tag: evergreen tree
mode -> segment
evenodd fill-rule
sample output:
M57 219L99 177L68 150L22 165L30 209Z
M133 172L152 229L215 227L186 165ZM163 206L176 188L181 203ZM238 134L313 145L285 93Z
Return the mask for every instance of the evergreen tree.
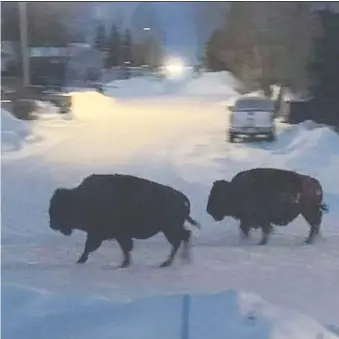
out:
M132 44L131 33L129 29L127 29L125 33L123 38L122 49L122 53L123 61L126 62L133 63L132 56Z
M113 25L107 41L107 46L106 46L108 54L107 62L107 66L110 67L120 65L121 57L121 39L120 34L116 25Z
M75 32L70 35L70 42L73 43L85 43L86 41L85 36L83 32Z
M104 51L106 47L107 43L106 42L106 29L104 24L102 23L98 25L97 29L96 38L95 36L94 46L97 50L102 51Z

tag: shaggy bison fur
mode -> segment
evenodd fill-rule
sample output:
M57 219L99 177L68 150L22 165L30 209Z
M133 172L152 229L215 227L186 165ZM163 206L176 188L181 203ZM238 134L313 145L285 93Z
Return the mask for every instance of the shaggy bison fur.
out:
M83 180L79 186L71 189L61 188L56 189L50 201L49 215L51 228L65 235L70 235L74 229L82 230L87 233L85 248L77 263L85 263L90 253L98 249L104 240L115 239L121 247L124 257L121 267L126 267L130 265L133 239L148 239L161 231L173 247L168 257L160 266L165 267L171 265L181 243L183 243L183 257L188 258L189 254L189 242L191 232L184 227L185 220L198 228L200 224L190 217L190 203L188 198L182 193L170 187L144 179L128 175L115 174L101 175L93 174Z
M268 242L269 236L272 230L272 225L284 226L292 222L300 213L310 225L310 231L306 243L312 243L315 236L319 233L323 212L327 211L327 207L323 202L323 191L319 182L314 178L291 171L271 168L257 168L240 172L229 182L224 180L215 181L210 192L206 209L208 213L213 217L215 221L221 221L227 216L240 220L240 228L243 236L248 237L251 228L261 228L263 234L260 244L264 245Z

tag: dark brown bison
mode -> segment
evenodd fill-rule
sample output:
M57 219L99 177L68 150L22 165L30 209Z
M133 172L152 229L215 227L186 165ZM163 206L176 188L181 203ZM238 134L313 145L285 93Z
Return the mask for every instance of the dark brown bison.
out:
M259 244L264 246L268 241L269 236L272 230L272 225L284 226L290 223L301 213L310 226L310 231L306 243L311 243L319 232L323 211L327 211L327 207L323 202L323 192L320 183L314 178L291 171L268 168L257 168L238 173L230 182L223 180L215 181L210 193L206 209L208 213L213 217L215 221L221 221L226 215L234 218L240 220L240 228L244 237L248 237L251 228L261 228L263 233L262 239Z
M127 267L130 263L130 253L133 247L133 239L147 239L162 231L172 246L171 254L160 266L165 267L171 265L182 241L184 245L183 257L188 258L188 246L191 232L184 227L185 220L199 228L200 224L190 217L190 203L188 198L182 193L170 187L132 176L116 174L112 175L94 175L86 178L78 187L71 189L60 188L56 190L51 198L49 212L51 229L60 231L63 235L70 235L74 229L82 230L88 234L84 250L77 263L85 263L90 253L98 249L104 240L115 239L123 250L124 259L120 267Z

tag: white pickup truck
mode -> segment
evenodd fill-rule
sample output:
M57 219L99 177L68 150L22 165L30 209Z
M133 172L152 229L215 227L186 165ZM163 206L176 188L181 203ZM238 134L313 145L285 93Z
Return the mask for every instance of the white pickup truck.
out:
M274 101L264 97L242 97L236 101L234 105L228 106L230 113L230 117L228 134L230 142L233 142L236 137L240 135L252 136L265 135L268 141L273 142L275 139L275 130L274 107Z

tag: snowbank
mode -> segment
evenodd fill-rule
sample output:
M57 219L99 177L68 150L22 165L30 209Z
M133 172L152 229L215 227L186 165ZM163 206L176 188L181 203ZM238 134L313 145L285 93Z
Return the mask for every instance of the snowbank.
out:
M137 77L133 78L124 80L116 80L105 85L104 89L106 95L114 97L125 98L135 98L155 96L164 94L166 90L166 80L160 79L153 77Z
M306 121L300 124L289 126L280 134L273 148L273 154L280 157L279 162L284 163L284 166L306 174L311 174L319 179L324 186L326 192L335 194L339 194L339 189L337 185L332 184L336 182L339 159L339 135L330 128L319 125L311 121Z
M117 80L107 84L105 88L106 95L125 98L136 97L147 97L161 95L192 96L201 96L222 95L229 96L238 94L234 89L238 84L235 78L229 72L217 72L213 73L204 73L198 78L193 78L188 75L175 79L160 79L153 77L141 77L124 80Z
M207 73L209 72L203 74L198 78L192 79L188 81L186 85L183 89L183 94L190 95L223 95L228 96L233 95L237 95L235 89L238 84L235 78L230 73L226 72L219 72Z
M10 113L6 110L2 108L1 111L1 143L2 141L1 148L2 152L17 150L21 148L27 137L31 135L31 128L29 122L20 120L16 118Z
M70 95L72 95L72 113L73 118L82 121L89 121L97 119L98 115L100 115L100 118L109 117L114 113L114 99L110 97L106 96L95 91L86 91L82 92L71 92Z
M2 333L5 338L18 339L24 338L45 339L75 338L90 339L97 337L101 339L121 338L128 339L172 339L181 338L183 311L183 295L159 296L147 299L140 299L126 303L118 303L98 297L88 297L84 298L79 295L70 297L50 294L43 291L24 289L17 287L4 286L2 290ZM214 295L194 295L189 298L189 320L188 325L189 337L193 339L306 339L338 339L336 335L328 331L315 321L310 318L289 310L280 309L269 304L256 295L234 291L229 291Z
M322 125L317 124L311 121L306 121L296 125L285 125L287 126L281 134L279 134L279 138L275 144L275 148L288 152L294 149L298 149L304 156L305 150L311 148L318 148L313 151L318 151L320 147L325 151L332 154L336 152L339 141L339 135L335 132L329 127Z

